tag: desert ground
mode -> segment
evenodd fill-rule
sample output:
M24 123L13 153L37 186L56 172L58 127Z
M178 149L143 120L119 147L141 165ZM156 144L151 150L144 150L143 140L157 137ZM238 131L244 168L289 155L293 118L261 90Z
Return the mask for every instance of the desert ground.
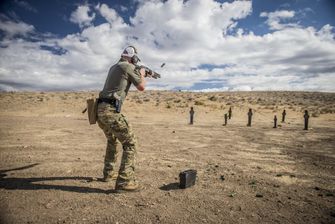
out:
M108 183L101 182L106 140L102 130L96 125L89 125L86 113L81 113L86 105L86 99L97 96L98 92L9 92L0 94L0 223L115 223L264 223L335 223L335 93L297 92L229 92L207 93L156 91L135 92L131 91L124 105L123 112L132 126L138 140L136 175L143 189L139 192L119 193L114 192L114 182ZM197 169L197 180L195 185L186 189L179 189L179 173L188 169ZM304 130L303 110L308 110L310 115L309 131ZM254 113L251 127L247 127L247 112L250 107ZM232 119L223 127L224 115L232 107ZM195 111L193 125L189 125L189 110L192 105ZM281 113L285 109L287 113L285 123L281 123ZM274 115L278 116L278 128L273 128Z

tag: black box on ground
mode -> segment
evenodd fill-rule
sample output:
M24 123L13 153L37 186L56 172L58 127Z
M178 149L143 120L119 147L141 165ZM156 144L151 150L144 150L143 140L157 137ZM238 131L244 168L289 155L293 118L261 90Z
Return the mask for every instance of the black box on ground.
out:
M184 171L179 174L180 183L179 187L183 189L190 187L194 185L195 185L197 171L192 169Z

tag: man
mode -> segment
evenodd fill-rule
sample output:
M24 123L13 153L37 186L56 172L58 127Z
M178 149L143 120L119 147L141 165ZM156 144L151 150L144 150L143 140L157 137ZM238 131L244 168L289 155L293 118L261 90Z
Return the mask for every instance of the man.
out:
M139 190L139 186L135 179L134 171L135 169L135 157L137 145L133 131L126 118L121 112L123 103L132 84L140 91L144 91L146 83L144 69L139 70L135 68L135 66L139 60L137 53L136 48L132 46L128 46L124 50L118 63L112 66L109 71L103 90L99 93L98 108L98 117L97 121L100 127L104 132L107 139L107 144L105 157L104 161L103 178L104 181L108 182L116 179L115 191L135 191ZM116 161L118 152L117 147L117 139L121 142L123 149L122 159L119 171L115 170Z

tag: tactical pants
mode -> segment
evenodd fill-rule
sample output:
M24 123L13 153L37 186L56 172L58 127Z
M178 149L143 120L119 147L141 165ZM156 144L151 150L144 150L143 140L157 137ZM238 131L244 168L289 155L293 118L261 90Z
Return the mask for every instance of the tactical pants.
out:
M117 140L119 140L123 147L123 151L121 163L119 170L119 175L117 181L121 183L124 182L135 181L134 173L135 167L136 141L131 127L128 123L124 115L116 112L115 108L109 104L105 103L100 103L98 106L98 119L97 119L99 127L103 130L107 139L107 144L105 157L104 164L104 175L112 174L115 170L115 166L117 158L118 152L117 147Z

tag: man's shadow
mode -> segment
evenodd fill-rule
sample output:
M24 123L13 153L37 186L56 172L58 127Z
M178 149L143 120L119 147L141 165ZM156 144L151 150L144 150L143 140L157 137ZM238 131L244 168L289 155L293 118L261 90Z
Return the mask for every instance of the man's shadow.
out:
M0 189L17 190L38 190L42 189L47 190L58 190L75 192L80 193L101 193L105 194L114 193L116 192L113 190L105 190L97 188L93 188L80 186L70 186L58 185L46 184L34 183L37 182L47 181L66 180L79 180L83 181L90 182L94 181L94 178L90 177L81 177L77 176L71 177L44 177L22 178L10 177L6 178L7 175L6 172L21 170L31 168L40 164L38 163L29 165L25 166L11 169L4 170L0 170Z

